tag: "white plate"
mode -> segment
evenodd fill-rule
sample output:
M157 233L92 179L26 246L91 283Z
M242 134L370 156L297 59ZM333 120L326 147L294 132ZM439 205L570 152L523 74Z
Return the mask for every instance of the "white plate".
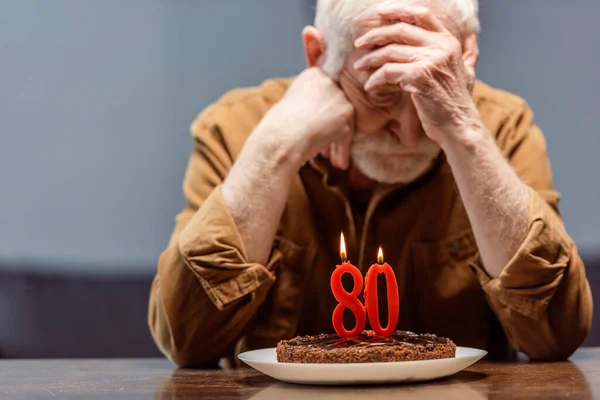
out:
M457 346L455 358L432 360L376 363L334 364L317 364L281 363L276 360L276 348L256 350L243 353L237 357L245 363L263 373L284 382L303 384L324 385L373 384L425 381L450 376L472 365L486 355L487 351Z

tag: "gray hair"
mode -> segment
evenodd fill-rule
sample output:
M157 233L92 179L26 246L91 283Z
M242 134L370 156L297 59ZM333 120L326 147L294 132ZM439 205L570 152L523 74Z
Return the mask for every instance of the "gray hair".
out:
M356 39L355 27L357 21L363 13L373 5L374 0L317 0L315 22L315 27L322 33L327 48L326 53L322 59L320 65L324 72L332 77L337 78L352 47L352 42ZM457 12L458 20L456 21L463 34L480 33L480 23L478 15L478 0L443 0ZM391 3L398 0L392 0Z

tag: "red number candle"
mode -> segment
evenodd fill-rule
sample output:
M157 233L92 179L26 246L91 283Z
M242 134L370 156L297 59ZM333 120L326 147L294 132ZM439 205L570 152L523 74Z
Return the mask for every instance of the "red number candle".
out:
M384 262L382 249L380 247L378 255L378 263L372 265L366 274L364 296L370 324L372 328L378 335L386 337L391 335L396 329L398 320L399 308L399 301L398 288L395 274L390 266ZM379 317L378 302L377 277L380 273L384 274L386 279L387 289L388 317L388 324L386 328L382 328Z
M348 260L343 233L342 232L340 242L340 252L342 260L342 264L337 266L331 277L331 288L335 299L339 302L334 311L332 317L333 326L337 334L342 337L353 337L362 333L366 324L366 313L365 308L357 297L361 293L363 286L363 278L360 270L351 264ZM343 314L346 307L354 314L356 321L356 325L354 329L349 332L345 327L343 321ZM354 288L350 293L345 290L342 285L342 276L346 273L352 274L354 282Z

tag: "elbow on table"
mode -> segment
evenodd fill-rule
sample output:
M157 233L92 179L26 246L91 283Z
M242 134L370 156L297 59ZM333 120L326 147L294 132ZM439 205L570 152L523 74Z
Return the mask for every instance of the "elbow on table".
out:
M556 360L565 360L572 356L575 351L580 347L588 337L591 331L592 322L591 307L589 310L589 315L587 315L580 321L572 321L566 322L574 325L576 327L567 333L563 333L559 339L559 350L556 355Z
M186 351L186 349L181 350L179 349L170 349L170 351L163 351L166 357L179 368L218 368L218 364L219 360L215 360L205 357L201 354L197 354Z
M161 352L172 362L180 368L213 368L218 366L219 357L215 358L211 352L209 343L198 341L194 341L178 339L186 335L178 335L169 320L162 303L159 290L154 290L149 303L148 322L150 331L155 343Z
M536 361L548 362L555 361L563 361L572 356L588 337L591 330L592 318L590 309L589 314L584 316L578 321L568 320L564 323L570 325L568 329L556 329L554 343L529 351L524 352L531 360Z
M586 336L576 341L571 338L568 342L560 343L558 347L554 349L547 351L537 351L530 354L526 353L531 361L542 362L551 362L564 361L570 358L581 345L585 339Z
M193 347L190 345L177 340L171 331L170 327L162 326L151 320L150 321L150 328L152 336L158 348L166 357L177 366L181 368L216 368L218 365L219 358L214 358L208 348L199 343L195 343Z

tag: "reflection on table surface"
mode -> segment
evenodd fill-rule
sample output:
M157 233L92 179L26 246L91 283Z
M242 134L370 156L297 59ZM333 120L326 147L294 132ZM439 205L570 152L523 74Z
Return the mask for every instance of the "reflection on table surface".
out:
M592 377L600 386L600 349L593 351L580 351L577 362L541 363L491 363L483 361L449 378L428 382L399 385L373 386L314 386L289 384L276 381L252 370L222 371L201 374L197 371L183 370L175 371L159 391L161 399L197 398L210 399L227 398L231 397L257 400L270 399L276 400L315 399L402 399L406 398L423 399L510 399L585 398L593 398L593 386L587 378ZM587 371L585 375L581 367Z
M480 361L468 369L449 378L430 382L384 386L326 387L294 385L282 383L251 369L225 370L206 370L176 369L169 361L158 359L90 360L0 360L0 398L21 399L43 399L108 398L131 399L145 398L168 399L273 399L277 400L322 398L361 399L407 398L426 399L440 398L445 400L460 399L540 399L557 398L590 399L600 392L600 348L579 350L570 362L548 363L492 363Z
M353 387L310 387L281 383L277 383L261 391L250 399L255 400L284 400L326 399L362 400L367 399L371 400L396 399L443 399L447 400L472 399L486 399L487 395L478 391L467 384L459 383L438 384L434 385L428 384L416 384L404 386Z

